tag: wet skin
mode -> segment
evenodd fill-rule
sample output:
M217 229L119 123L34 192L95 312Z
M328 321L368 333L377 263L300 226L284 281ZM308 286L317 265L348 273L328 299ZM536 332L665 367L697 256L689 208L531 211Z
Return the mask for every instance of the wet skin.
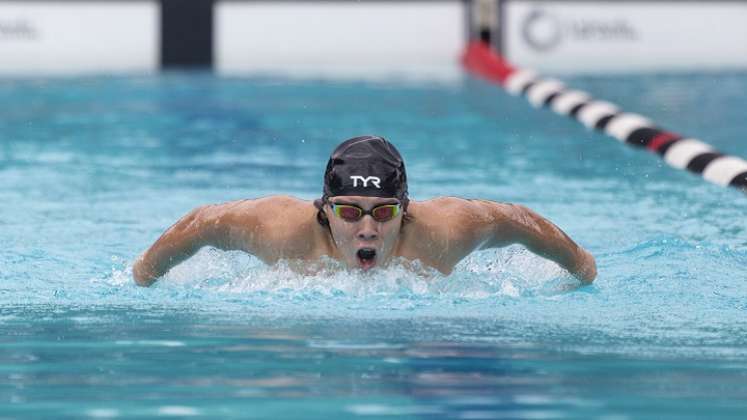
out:
M167 230L133 265L133 277L139 285L148 286L173 267L207 245L224 250L243 250L270 264L283 260L310 262L327 256L342 262L350 269L367 270L388 265L395 258L418 262L448 275L457 263L474 250L500 247L518 243L539 255L554 261L585 283L591 283L596 276L596 266L593 256L575 243L555 225L524 206L481 200L468 200L451 197L442 197L420 202L410 201L406 218L402 212L392 220L379 223L367 214L354 223L335 216L329 204L322 207L330 227L320 225L317 220L317 211L312 202L286 196L272 196L254 200L245 200L200 207L187 214ZM355 205L368 211L377 206L399 202L392 198L343 196L329 198L329 202Z

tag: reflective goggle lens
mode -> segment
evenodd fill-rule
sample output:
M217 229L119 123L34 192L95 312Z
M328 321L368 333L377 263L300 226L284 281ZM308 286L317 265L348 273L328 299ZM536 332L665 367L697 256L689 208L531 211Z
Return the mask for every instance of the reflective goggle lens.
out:
M365 211L357 206L340 204L332 204L333 211L336 216L350 222L355 222L361 219L364 215L369 214L378 222L385 222L394 218L399 214L400 208L400 204L391 204L379 206L374 208L369 212Z
M363 217L363 210L359 208L353 206L345 205L334 205L334 209L336 216L348 221L356 221Z
M399 205L384 205L382 206L376 207L371 210L371 214L374 219L381 222L387 221L392 219L398 215L399 209Z

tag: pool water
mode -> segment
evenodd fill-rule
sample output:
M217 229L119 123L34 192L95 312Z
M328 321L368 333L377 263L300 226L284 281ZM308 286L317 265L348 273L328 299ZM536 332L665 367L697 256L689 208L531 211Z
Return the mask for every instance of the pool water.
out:
M0 302L0 417L110 418L119 417L301 418L567 418L624 419L743 418L747 413L747 195L664 165L655 155L628 147L547 111L535 111L525 102L477 80L369 82L218 77L201 73L174 73L157 76L0 80ZM328 270L308 278L294 274L283 264L269 268L247 254L204 249L149 288L136 287L131 276L131 261L183 214L201 204L278 194L317 198L328 153L340 140L362 134L380 134L398 145L408 164L411 195L416 201L447 194L523 203L552 220L597 257L599 276L593 285L584 287L557 266L516 246L472 254L449 276L420 277L398 267L366 274ZM566 77L568 84L647 116L668 129L699 138L726 153L746 157L747 73Z

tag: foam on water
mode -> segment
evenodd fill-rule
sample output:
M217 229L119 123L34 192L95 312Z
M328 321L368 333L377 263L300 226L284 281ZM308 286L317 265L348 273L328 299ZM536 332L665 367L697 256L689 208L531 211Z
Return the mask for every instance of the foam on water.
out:
M366 272L345 269L339 262L329 259L308 263L286 260L270 266L243 252L224 252L207 247L188 260L174 268L149 289L137 290L155 299L164 295L177 300L170 303L197 301L234 301L239 297L250 311L259 299L263 306L269 305L312 315L322 308L326 316L346 317L352 308L358 317L377 317L391 315L393 309L410 311L425 307L436 309L439 303L468 306L472 304L499 299L515 299L534 296L550 297L576 289L581 283L554 263L534 255L520 247L511 247L498 250L475 253L462 261L451 275L445 276L417 262L407 264L397 260L387 267ZM120 262L119 266L113 267L109 275L90 280L101 287L125 291L134 288L130 262ZM304 264L314 274L301 274L295 266ZM444 316L468 316L468 311L464 313L444 312ZM432 316L436 314L429 310L428 315Z
M284 295L291 294L334 297L341 296L364 298L378 295L423 297L428 296L446 296L454 298L484 298L492 296L511 296L530 295L544 291L548 293L559 292L564 289L553 290L550 281L568 274L553 263L533 255L524 249L516 247L471 256L458 265L455 276L443 276L435 270L421 265L418 261L408 265L396 260L388 267L375 269L369 272L345 269L340 262L328 259L310 263L284 261L272 266L268 266L240 252L223 252L211 249L205 249L183 264L173 269L161 281L177 285L230 293L264 292ZM291 266L300 264L316 273L303 275Z

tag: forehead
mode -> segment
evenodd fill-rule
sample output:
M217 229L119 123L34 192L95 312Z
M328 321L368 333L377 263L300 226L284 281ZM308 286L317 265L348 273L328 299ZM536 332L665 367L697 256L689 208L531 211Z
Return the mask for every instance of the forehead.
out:
M364 207L371 206L375 206L383 204L392 204L399 203L398 199L394 197L389 198L361 196L334 196L329 198L330 202L337 204L341 203L358 205Z

